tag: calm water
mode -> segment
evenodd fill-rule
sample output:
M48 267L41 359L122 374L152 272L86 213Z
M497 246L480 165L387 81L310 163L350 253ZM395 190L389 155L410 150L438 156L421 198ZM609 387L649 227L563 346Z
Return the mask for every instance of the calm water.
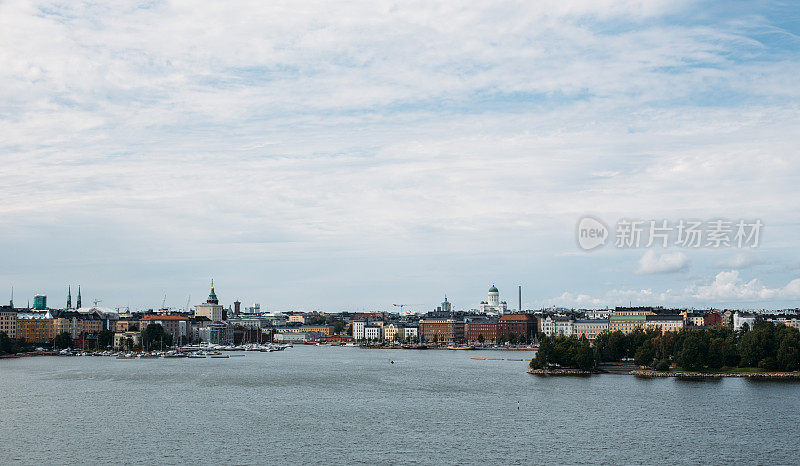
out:
M0 360L0 463L233 463L422 463L655 463L678 462L797 464L800 384L732 379L696 382L605 375L588 378L540 378L525 373L525 362L473 360L469 357L530 357L526 353L378 350L337 347L295 347L279 353L247 353L246 357L226 359L117 360L112 358L52 357Z

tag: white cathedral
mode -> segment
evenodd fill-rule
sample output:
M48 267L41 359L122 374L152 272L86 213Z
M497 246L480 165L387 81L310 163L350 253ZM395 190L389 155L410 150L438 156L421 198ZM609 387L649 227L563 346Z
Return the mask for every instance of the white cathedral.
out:
M501 315L507 312L507 303L504 301L500 301L499 292L495 285L493 283L488 293L488 301L482 301L480 304L480 312L488 314L497 314Z

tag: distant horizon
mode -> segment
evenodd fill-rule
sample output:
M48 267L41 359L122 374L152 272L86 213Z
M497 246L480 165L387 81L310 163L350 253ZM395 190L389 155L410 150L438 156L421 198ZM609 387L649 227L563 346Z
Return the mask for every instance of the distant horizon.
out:
M800 309L800 307L750 307L710 306L673 305L638 303L625 303L595 307L582 307L553 305L540 307L527 307L523 305L522 312L558 309L575 310L612 310L617 307L647 307L671 309L706 309L752 311L776 311ZM314 307L309 309L293 308L266 308L261 302L248 303L240 300L242 312L246 309L257 304L261 305L261 313L306 312L304 313L321 312L330 314L345 313L379 313L400 314L399 310L391 304L392 308L374 308L370 309L364 308L329 310L324 310L320 307ZM185 306L168 306L164 308L157 306L130 308L129 312L139 312L156 311L164 309L173 312L184 312ZM430 309L424 310L418 306L407 309L404 313L419 315L435 311L442 301L432 305ZM64 298L64 306L52 306L52 297L44 293L36 293L30 298L31 303L35 295L44 294L47 298L47 309L56 310L66 310L66 294ZM114 310L126 309L130 306L110 305L101 300L96 307ZM465 312L478 311L479 300L474 308L460 308L453 306L453 312ZM505 301L508 305L507 313L520 312L516 306L512 306L507 299L503 299L501 293L501 301ZM220 298L220 305L226 308L232 308L237 297L229 302ZM83 300L81 309L90 309L94 307L94 299L88 301ZM199 302L191 301L188 312L193 310L195 305L206 303L205 299ZM15 308L25 308L16 297L14 303ZM73 295L73 306L77 296ZM453 303L448 295L448 301Z

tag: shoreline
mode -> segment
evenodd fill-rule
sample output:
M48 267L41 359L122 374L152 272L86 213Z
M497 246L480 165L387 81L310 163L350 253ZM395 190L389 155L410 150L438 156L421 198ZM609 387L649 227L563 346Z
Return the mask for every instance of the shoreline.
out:
M533 369L528 371L529 374L543 376L588 376L592 375L601 374L601 371L593 370L569 369Z
M720 378L727 377L750 378L783 379L800 379L800 372L753 372L731 373L717 373L695 372L669 372L645 370L636 370L628 372L628 374L639 377L654 378L674 377L677 378Z

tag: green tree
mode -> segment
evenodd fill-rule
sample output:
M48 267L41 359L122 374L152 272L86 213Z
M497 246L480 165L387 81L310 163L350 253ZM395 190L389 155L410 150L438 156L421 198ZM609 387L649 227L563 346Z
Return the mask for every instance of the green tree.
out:
M55 336L54 342L54 346L60 349L71 348L73 343L70 333L66 332L63 332Z
M159 324L152 323L147 325L142 335L142 339L144 348L149 350L156 349L163 347L168 347L172 345L172 335L164 331L163 327Z
M536 369L540 369L555 366L566 368L576 368L589 370L595 367L596 361L594 352L586 340L579 340L575 337L556 336L550 337L544 335L540 341L540 345L536 357L531 360L530 367Z
M689 331L683 339L680 351L677 352L676 362L682 369L695 371L704 369L707 357L707 347L704 338L700 335L698 331Z
M114 332L109 330L104 330L99 332L97 341L99 348L107 348L112 346L114 337Z
M652 367L654 363L655 359L655 351L651 342L652 341L646 341L637 349L634 355L634 362L636 365L643 366Z
M484 336L482 333L478 335L477 339L480 344L483 344L485 340Z
M0 332L0 354L7 354L13 352L14 343L12 339L7 336L6 332Z

